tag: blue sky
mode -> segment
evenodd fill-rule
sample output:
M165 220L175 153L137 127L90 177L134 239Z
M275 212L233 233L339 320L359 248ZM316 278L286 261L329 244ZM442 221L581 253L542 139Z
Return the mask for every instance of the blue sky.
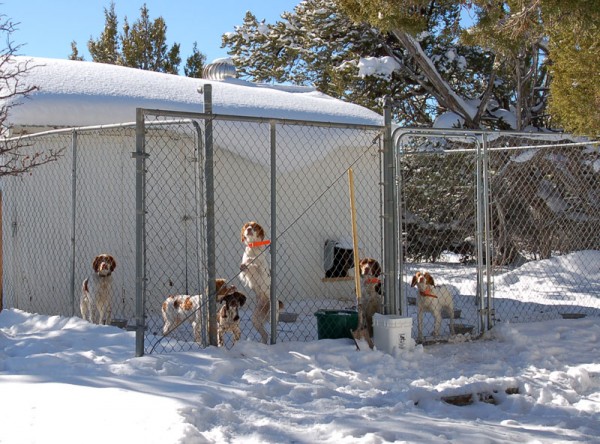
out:
M302 0L114 0L120 31L126 16L130 24L139 18L141 6L145 3L149 10L150 18L155 19L160 16L164 17L167 27L167 35L169 46L175 42L181 45L182 67L185 63L185 59L191 54L194 41L198 43L198 49L207 56L207 61L227 56L225 49L221 47L221 35L226 32L233 31L235 25L242 24L245 13L249 10L260 20L265 19L269 23L275 22L283 11L291 11ZM87 48L87 43L90 37L99 38L104 26L104 8L109 8L110 0L0 0L0 13L18 23L18 29L12 36L13 43L23 45L17 53L21 55L66 59L71 52L71 42L76 40L79 51L87 60L91 60Z

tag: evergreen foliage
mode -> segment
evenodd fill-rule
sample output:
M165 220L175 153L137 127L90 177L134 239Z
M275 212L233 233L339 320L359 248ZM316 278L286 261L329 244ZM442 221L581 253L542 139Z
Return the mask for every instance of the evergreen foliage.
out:
M88 49L94 62L113 64L118 64L120 55L119 50L118 21L115 9L115 5L112 1L109 9L104 8L105 22L105 27L99 38L95 40L91 38L88 42Z
M241 75L253 80L267 82L289 82L301 85L314 85L318 90L330 95L368 107L381 113L381 98L388 95L394 98L398 105L395 109L397 121L409 125L431 125L438 110L430 87L417 72L413 61L393 37L364 22L355 22L332 0L308 0L299 4L293 12L282 13L282 20L272 24L258 21L253 14L247 13L243 23L232 32L223 35L223 46L227 47ZM456 36L448 32L438 32L423 36L421 43L445 77L467 96L477 97L485 86L478 71L489 69L491 62L489 56L478 49L455 45ZM361 58L381 57L396 57L400 67L388 76L373 74L359 76ZM445 24L453 22L459 12L459 8L448 8L443 10L434 10L428 18L434 27L445 28Z
M88 42L88 49L94 62L114 64L147 70L174 74L178 74L182 61L180 53L180 43L174 43L170 47L167 43L167 26L162 16L152 20L149 14L149 10L145 3L140 9L140 17L130 25L126 16L121 32L118 31L118 21L114 2L111 2L110 7L104 9L105 21L104 29L97 39L91 38ZM198 49L195 43L192 55L188 58L184 71L187 76L190 72L192 77L201 77L205 56ZM77 49L76 43L73 41L70 59L82 60Z
M83 56L79 55L75 40L71 42L71 47L72 51L70 55L69 56L69 60L82 61L84 60Z
M197 42L194 42L193 46L192 55L187 59L186 64L184 68L184 72L187 77L197 78L201 78L202 76L206 60L206 56L199 51L197 47Z
M223 36L223 42L243 76L256 81L290 82L303 85L310 84L325 93L381 111L380 98L389 94L398 105L397 121L404 124L430 126L435 118L446 110L458 114L464 127L519 130L531 127L568 130L579 134L598 135L600 92L597 34L600 21L596 0L510 0L495 2L478 0L305 0L272 25L259 20L251 13L247 13L241 26ZM389 76L360 73L360 58L392 56L400 66Z

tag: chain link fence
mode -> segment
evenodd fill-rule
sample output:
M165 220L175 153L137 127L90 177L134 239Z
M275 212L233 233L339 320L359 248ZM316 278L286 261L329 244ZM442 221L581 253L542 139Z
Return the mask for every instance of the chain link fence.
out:
M17 308L31 312L66 316L79 315L79 305L82 283L93 271L92 262L97 254L108 252L117 258L117 271L114 276L112 314L113 318L127 318L135 307L133 298L135 283L133 270L127 265L135 257L134 242L135 225L131 223L134 212L135 170L131 158L131 143L136 131L131 125L73 130L58 130L10 140L8 144L18 144L21 154L30 156L50 150L61 151L61 157L56 161L40 166L21 176L6 176L2 178L3 201L3 295L5 307Z
M184 322L168 335L163 335L164 321L160 314L160 306L169 295L199 295L203 339L200 347L210 342L210 314L220 307L209 287L211 273L210 258L214 254L213 277L235 286L248 297L240 312L240 325L243 340L262 340L251 320L257 302L255 293L240 280L240 266L245 247L241 240L241 228L247 222L256 220L264 229L271 246L265 251L271 272L272 297L283 304L278 323L265 322L271 341L305 341L319 338L316 311L352 308L356 306L353 272L350 213L347 171L352 168L356 178L356 191L359 210L359 255L382 259L381 209L381 128L270 119L193 115L194 137L181 137L164 139L149 129L174 116L158 111L145 110L143 119L145 147L145 251L145 353L195 348L192 322ZM182 250L194 249L185 255L197 276L191 286L173 277L187 268L181 265ZM190 174L184 176L171 170L174 152L181 153ZM164 199L185 202L186 214L164 208ZM167 249L173 256L162 267L154 265ZM188 228L176 234L172 227L185 222ZM325 263L328 249L336 252L330 264ZM225 346L232 347L232 336L225 336ZM210 237L214 238L214 253L210 251ZM214 216L214 227L209 227L211 211ZM183 241L188 247L172 248ZM186 321L197 321L193 314Z
M263 226L271 243L265 254L271 270L272 303L283 302L279 322L264 324L272 342L313 340L321 337L316 312L356 308L347 169L354 171L360 257L374 257L387 269L397 260L398 281L387 275L386 285L398 286L399 301L386 301L386 313L417 317L416 289L410 285L415 271L429 271L438 285L447 285L453 294L456 332L477 335L497 322L529 322L564 316L598 315L600 291L599 179L600 161L597 143L573 143L556 137L504 133L398 130L393 134L397 208L398 243L384 241L384 194L395 194L385 189L385 128L269 119L139 110L138 123L53 131L9 141L20 144L22 154L63 149L60 160L36 168L28 175L3 178L3 306L52 315L78 316L82 281L92 273L92 261L98 253L111 253L117 260L113 289L113 317L137 333L137 354L199 349L213 342L216 303L213 278L222 278L248 297L239 314L243 340L261 340L251 320L257 297L239 278L244 247L239 235L243 224L254 220ZM165 335L162 304L172 295L198 296L193 315ZM433 316L424 315L424 341L431 339ZM442 337L449 338L449 312L443 321ZM397 248L396 256L388 256L392 244ZM226 336L226 347L233 346L232 336ZM199 339L190 321L198 322ZM417 322L413 322L413 337L417 337Z
M279 322L264 324L273 341L305 341L319 338L316 311L354 308L356 304L353 271L349 194L347 172L352 167L355 179L360 257L369 256L382 260L381 203L382 190L381 167L382 128L279 120L147 111L142 119L143 123L54 131L29 136L10 142L22 145L21 152L63 148L60 160L36 168L29 176L3 178L4 306L53 315L78 316L82 281L92 274L92 259L101 252L115 256L112 316L121 325L137 332L137 354L199 349L211 343L210 322L218 308L209 277L221 278L248 296L241 313L242 340L261 340L251 321L257 297L239 278L244 245L239 237L243 223L256 220L264 227L271 245L267 252L275 298L283 303ZM198 316L185 316L184 322L165 334L162 303L173 295L198 296ZM201 337L196 338L190 321L199 321ZM226 347L234 345L230 336L226 336Z
M436 285L446 285L453 295L457 332L469 332L475 336L498 322L530 322L562 317L598 315L600 307L600 210L600 157L597 143L574 143L559 135L425 130L398 130L394 135L397 160L399 222L402 242L400 254L401 296L407 299L407 314L413 316L417 313L417 289L411 286L413 275L418 271L427 271L434 277ZM425 340L431 339L434 317L426 314L423 323ZM445 315L442 335L448 339L450 328L449 315Z

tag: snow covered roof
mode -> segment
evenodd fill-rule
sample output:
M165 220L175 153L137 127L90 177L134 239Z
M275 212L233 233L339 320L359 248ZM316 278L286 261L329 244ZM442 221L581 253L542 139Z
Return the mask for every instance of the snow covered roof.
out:
M310 88L281 85L255 84L237 79L213 80L197 79L100 63L18 56L14 58L15 63L29 62L33 68L22 78L26 84L40 88L27 99L19 98L20 106L11 108L6 124L13 126L31 126L72 127L130 122L135 121L135 108L163 109L193 112L204 112L203 96L197 89L209 82L212 86L213 113L220 114L293 119L347 124L380 125L384 122L382 116L363 107L338 100Z

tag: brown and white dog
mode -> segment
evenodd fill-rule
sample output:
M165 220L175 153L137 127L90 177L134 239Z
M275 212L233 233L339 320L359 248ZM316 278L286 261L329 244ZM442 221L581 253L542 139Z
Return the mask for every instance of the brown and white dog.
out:
M80 309L82 318L90 322L98 324L105 323L107 326L111 321L111 314L113 294L113 273L116 267L116 261L112 255L108 254L99 254L94 259L92 263L93 274L84 280L82 286L82 291L80 299Z
M266 247L271 243L265 237L265 232L261 225L254 221L243 224L241 231L241 241L245 244L245 248L240 267L240 278L244 285L254 291L257 297L255 307L252 316L252 321L253 325L260 335L262 343L267 343L268 335L264 327L265 322L269 319L270 309L270 287L271 283L270 272L266 256ZM278 318L279 309L283 309L283 303L279 301L276 316Z
M362 295L363 299L363 311L369 334L372 338L373 334L373 315L376 313L383 313L383 309L382 286L380 277L382 274L382 270L378 261L373 258L364 258L359 261L359 269L361 277L362 286L365 291Z
M162 304L162 315L164 323L163 328L163 335L168 335L184 322L191 322L194 335L194 339L197 343L201 341L201 320L202 312L200 308L202 295L169 295ZM225 279L218 278L216 281L217 298L222 297L236 290L235 286L227 286Z
M418 292L417 301L417 312L418 338L421 342L423 338L422 332L423 312L431 312L435 321L433 334L437 337L440 333L442 318L442 311L446 310L450 319L450 333L454 335L454 309L452 293L447 286L436 286L433 277L427 272L423 273L419 271L413 276L411 287L417 287Z
M217 313L217 345L220 347L224 346L225 342L224 337L226 332L231 332L233 335L233 342L234 344L240 339L241 335L239 309L246 303L246 295L237 291L217 296L217 302L223 304Z

